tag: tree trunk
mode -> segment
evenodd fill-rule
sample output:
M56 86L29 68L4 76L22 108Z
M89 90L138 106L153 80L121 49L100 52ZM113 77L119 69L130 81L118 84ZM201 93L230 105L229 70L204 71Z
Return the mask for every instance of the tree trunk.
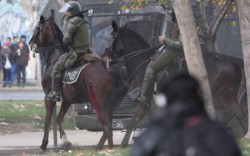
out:
M190 74L196 77L200 82L203 92L205 96L203 96L206 104L206 108L209 115L213 118L215 117L214 111L214 107L212 98L211 89L210 87L208 78L202 54L199 39L196 30L194 19L191 7L190 0L174 0L173 3L175 13L180 31L181 37L183 44L184 52L187 63L188 69Z
M238 3L239 12L240 20L241 35L242 41L243 56L244 62L246 82L247 95L248 107L248 116L249 118L250 117L249 112L250 114L250 101L249 103L250 95L250 15L250 0L239 0ZM248 117L248 127L248 131L246 135L247 138L250 138L250 120Z

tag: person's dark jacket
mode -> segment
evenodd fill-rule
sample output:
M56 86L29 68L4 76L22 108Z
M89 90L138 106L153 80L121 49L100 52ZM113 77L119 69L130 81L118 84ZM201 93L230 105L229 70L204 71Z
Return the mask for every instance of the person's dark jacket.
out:
M16 43L12 43L10 47L10 48L12 52L11 51L11 56L13 59L12 64L15 64L16 63L16 59L17 55L16 56L16 51L18 48L18 44Z
M219 124L209 118L205 110L205 105L200 94L198 82L189 75L183 74L178 76L177 76L168 82L160 91L167 97L168 104L166 108L162 110L162 114L160 115L151 122L146 130L136 139L131 151L130 156L184 156L188 155L197 156L241 156L241 152L234 138Z
M241 153L236 142L233 137L229 135L223 127L217 123L209 119L206 114L203 113L198 109L194 107L186 106L183 107L183 104L175 104L168 109L165 113L156 119L152 121L147 130L141 134L139 138L136 139L135 143L132 148L130 156L185 156L187 152L193 153L193 156L223 156L221 155L230 156L241 156Z
M16 64L19 65L25 66L28 65L29 55L29 51L25 46L21 49L20 50L20 55L17 55L16 58Z

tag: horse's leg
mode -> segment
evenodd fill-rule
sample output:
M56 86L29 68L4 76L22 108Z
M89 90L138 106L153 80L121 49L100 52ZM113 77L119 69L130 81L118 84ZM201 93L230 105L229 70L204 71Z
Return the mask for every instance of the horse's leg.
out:
M105 143L106 138L109 138L108 141L108 148L111 149L113 148L113 140L111 136L111 139L106 135L110 135L108 128L107 123L105 120L105 118L101 112L100 105L101 104L97 101L95 93L93 87L92 83L89 83L88 89L88 93L89 99L94 109L95 109L98 121L102 124L103 130L103 135L100 140L98 144L97 145L97 149L101 149L102 148L104 143Z
M140 106L134 115L131 119L128 125L126 133L123 139L121 144L124 148L128 146L128 143L132 132L136 125L145 115L147 111L144 109L147 109L143 106Z
M62 102L60 110L57 117L57 121L60 134L60 137L63 142L66 142L67 140L67 138L65 132L63 128L63 123L64 117L68 110L70 106L71 105L64 102Z
M105 121L107 124L107 126L103 127L106 129L107 133L104 131L103 130L103 134L98 144L96 149L98 150L102 149L107 138L108 142L108 145L113 145L113 141L112 136L113 138L112 127L112 122L111 111L107 111L106 113L102 113ZM112 147L109 147L109 149L112 149Z
M243 132L246 132L247 130L247 118L243 112L241 108L237 97L237 93L233 94L230 95L232 96L227 96L225 99L227 104L228 104L231 109L235 114L238 121L238 122L242 128Z
M107 135L108 145L112 145L113 146L113 138L112 123L112 115L113 111L106 111L105 114L104 118L107 124L107 130L108 134ZM109 147L109 149L112 149L113 147Z
M47 147L48 143L49 132L51 123L51 120L55 104L55 102L47 100L45 96L45 102L46 112L45 121L44 130L44 134L42 142L42 145L40 147L41 150L45 151Z
M102 149L107 138L106 135L106 134L103 130L103 134L98 143L96 147L96 150L101 150Z

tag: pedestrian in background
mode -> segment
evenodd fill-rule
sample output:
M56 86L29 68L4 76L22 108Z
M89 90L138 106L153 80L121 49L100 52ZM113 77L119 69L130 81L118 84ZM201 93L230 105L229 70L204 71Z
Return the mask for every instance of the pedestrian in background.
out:
M4 43L3 46L2 51L0 57L1 62L0 60L1 64L2 62L3 72L3 83L2 87L4 88L8 85L10 88L11 86L11 63L13 60L11 54L11 48L10 50L9 45L8 43Z
M3 44L7 45L10 49L11 43L11 37L6 37L5 43Z
M18 45L19 40L18 36L13 36L13 42L12 42L10 47L12 51L11 55L12 55L13 60L11 66L12 64L11 73L11 83L13 84L15 79L16 73L16 57Z
M24 43L23 42L19 42L18 45L16 59L17 76L17 86L20 87L20 86L24 87L26 83L26 66L28 65L29 57L29 49L26 48ZM22 82L21 84L21 80L22 78Z
M20 43L21 41L24 45L24 48L28 51L30 51L29 48L28 44L26 42L26 36L25 35L21 35L20 39Z
M130 154L132 156L241 156L241 152L234 138L230 136L222 126L209 118L205 110L205 105L201 96L200 86L196 79L185 73L172 78L168 83L164 85L160 90L163 94L167 102L166 108L152 121L148 127L135 141Z
M2 77L3 63L1 57L0 58L0 84L2 83L2 79L1 81ZM0 40L0 57L2 53L2 45Z

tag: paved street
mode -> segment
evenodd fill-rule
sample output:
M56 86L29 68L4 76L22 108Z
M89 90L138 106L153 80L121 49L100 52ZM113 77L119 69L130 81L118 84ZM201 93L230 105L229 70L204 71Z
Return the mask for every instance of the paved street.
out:
M4 93L0 93L0 100L11 100L9 99L14 100L43 100L44 98L44 93L42 92L8 92Z
M43 135L43 132L23 132L21 133L4 135L0 135L0 155L20 154L26 151L29 153L35 153L38 151L41 144L42 139ZM66 132L68 139L72 143L73 147L76 146L84 146L88 147L91 146L95 146L98 142L102 135L102 132L91 132L84 130L67 130ZM125 132L118 131L114 131L113 133L114 145L120 145L122 139L125 134ZM54 132L50 131L49 141L48 148L53 148L53 133ZM139 136L137 135L141 132L135 132L137 133L132 133L132 137L135 136ZM63 142L59 139L58 142L59 147L62 143ZM129 144L133 143L133 141L131 137ZM60 137L58 133L58 138Z
M44 98L44 94L42 89L41 86L27 86L23 88L19 88L14 86L15 87L7 88L0 88L0 100L33 100L43 100Z

